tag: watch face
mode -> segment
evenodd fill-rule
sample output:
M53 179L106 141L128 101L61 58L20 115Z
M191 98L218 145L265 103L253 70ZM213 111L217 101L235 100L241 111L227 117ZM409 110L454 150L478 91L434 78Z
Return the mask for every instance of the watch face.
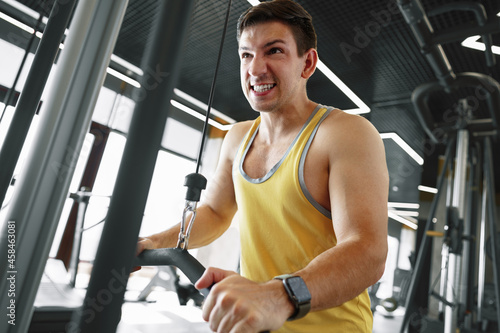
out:
M301 303L308 302L311 300L311 296L309 292L307 287L301 277L295 276L297 277L293 277L286 279L286 281L290 289L291 289L299 304Z

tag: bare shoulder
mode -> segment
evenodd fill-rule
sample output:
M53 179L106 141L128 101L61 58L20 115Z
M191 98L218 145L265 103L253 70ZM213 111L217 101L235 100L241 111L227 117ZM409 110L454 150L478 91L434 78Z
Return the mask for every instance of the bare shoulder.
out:
M244 121L234 124L233 126L228 132L225 137L222 149L222 154L227 158L231 159L234 157L239 146L244 137L252 125L253 121Z
M339 134L349 134L353 136L365 136L363 135L372 136L378 133L377 131L370 121L363 117L362 116L350 114L338 109L334 109L330 115L325 119L321 127L322 127L326 130L332 134L338 133Z
M344 151L349 151L355 148L363 147L367 149L371 149L376 147L382 145L382 141L378 132L371 122L362 116L350 114L338 109L334 109L325 119L319 128L317 134L318 140L321 146L337 152Z
M252 126L253 122L252 120L247 120L249 121L244 121L234 124L227 134L227 136L231 138L242 139L245 134L247 133L251 126Z

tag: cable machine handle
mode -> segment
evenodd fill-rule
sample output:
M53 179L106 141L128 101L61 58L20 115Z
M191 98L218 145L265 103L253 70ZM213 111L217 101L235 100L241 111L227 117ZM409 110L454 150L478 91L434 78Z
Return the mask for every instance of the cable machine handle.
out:
M181 270L193 284L202 276L206 268L185 249L177 248L162 248L164 249L146 250L139 254L135 259L134 266L175 266ZM207 298L210 288L200 289L200 293ZM269 331L264 331L263 333L269 333Z
M188 278L193 285L202 276L206 268L186 250L179 248L162 248L164 249L146 250L144 251L137 256L134 266L174 266L180 269ZM206 297L209 291L208 289L203 289L199 291Z

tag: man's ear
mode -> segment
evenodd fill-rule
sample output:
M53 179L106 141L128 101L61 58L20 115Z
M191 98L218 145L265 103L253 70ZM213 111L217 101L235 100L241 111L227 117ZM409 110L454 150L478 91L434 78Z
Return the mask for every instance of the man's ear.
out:
M305 59L305 62L303 70L302 75L303 78L308 79L315 71L318 60L318 54L316 49L312 48L308 50L307 50L304 55Z

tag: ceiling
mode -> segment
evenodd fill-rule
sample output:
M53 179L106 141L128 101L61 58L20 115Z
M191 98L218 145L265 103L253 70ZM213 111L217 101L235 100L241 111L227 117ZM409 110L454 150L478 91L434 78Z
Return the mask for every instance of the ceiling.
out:
M417 118L411 99L412 92L418 86L436 79L433 69L422 54L416 40L400 12L394 12L395 0L340 0L335 1L297 0L312 15L318 38L318 48L320 59L332 71L370 108L371 112L363 115L373 123L380 133L394 132L425 160L424 166L420 165L412 158L391 138L384 139L390 176L390 202L418 202L420 197L417 185L436 186L437 155L443 151L442 145L429 142ZM195 7L184 51L178 88L203 102L207 102L216 62L227 6L227 0L197 0ZM224 50L218 75L213 107L238 121L256 118L257 114L250 108L241 91L239 77L239 63L235 33L236 23L240 14L251 5L245 0L234 0L231 9L228 32L224 44ZM134 65L140 66L148 35L157 10L158 0L130 0L114 53ZM472 72L487 74L500 81L500 63L492 68L486 65L484 52L462 47L459 41L441 45L455 73ZM321 72L317 71L309 81L309 97L314 101L344 109L358 108L355 104ZM477 25L471 12L456 10L428 18L436 32L449 31L469 25ZM473 94L470 90L452 94L438 93L429 98L432 114L441 115L455 105L459 98ZM500 11L500 1L496 0L473 1L482 4L489 18L494 18ZM428 12L443 5L456 2L449 0L422 0L423 8ZM52 1L17 0L37 11L42 10L41 3L45 3L44 8L50 8ZM500 45L500 32L493 35L494 44ZM483 103L476 114L482 118L485 113ZM496 189L500 189L500 172L497 172ZM498 157L495 170L500 171ZM498 146L495 142L494 148L498 153Z

